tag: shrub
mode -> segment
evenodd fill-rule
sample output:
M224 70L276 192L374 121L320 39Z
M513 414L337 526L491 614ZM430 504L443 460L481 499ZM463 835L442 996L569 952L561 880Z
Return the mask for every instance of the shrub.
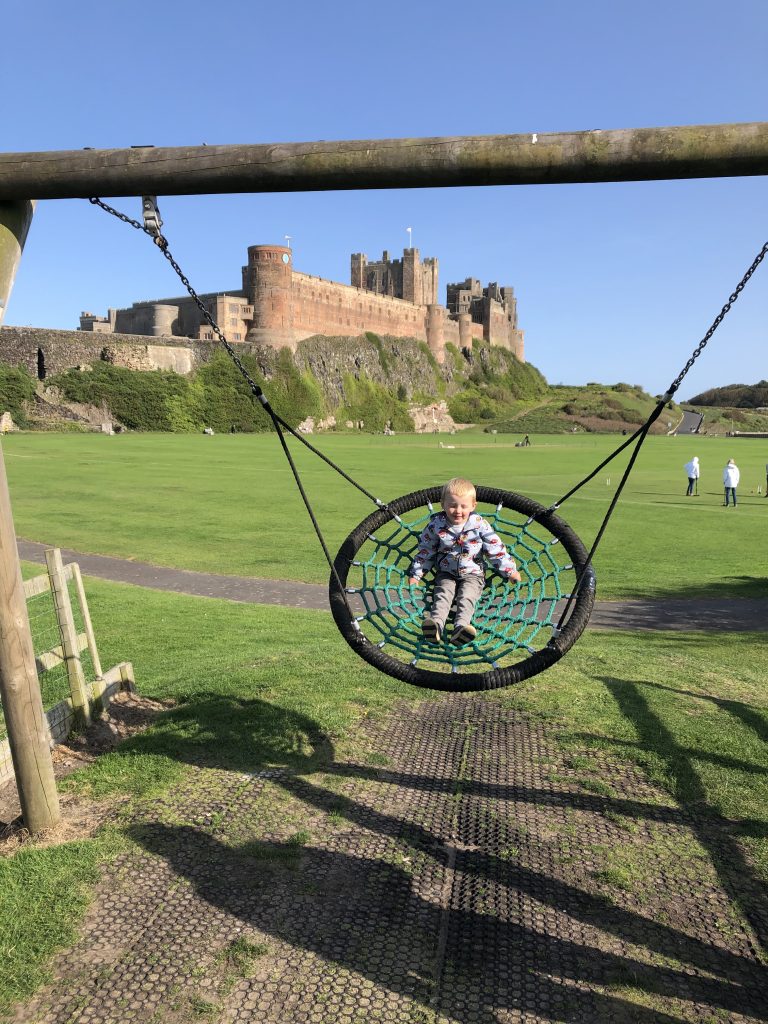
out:
M35 392L35 381L25 368L11 366L0 362L0 412L9 411L16 425L23 427L28 425L25 403L33 399Z
M186 379L170 371L134 371L105 362L96 362L90 371L71 370L50 378L49 382L59 388L68 401L98 405L105 403L116 420L130 429L152 431L168 431L172 429L169 401L183 402L190 385Z
M407 406L395 397L392 392L363 375L358 379L348 374L343 378L344 405L336 412L336 419L342 423L348 420L355 422L362 421L366 430L380 433L390 422L393 429L401 432L414 430L414 425L408 413Z

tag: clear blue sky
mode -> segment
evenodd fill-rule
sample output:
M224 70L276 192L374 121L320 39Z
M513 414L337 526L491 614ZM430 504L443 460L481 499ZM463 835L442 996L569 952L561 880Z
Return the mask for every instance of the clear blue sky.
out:
M642 3L494 0L481 4L438 2L256 2L60 3L5 0L0 86L4 100L2 147L7 152L126 147L564 131L768 120L768 4L763 0L646 0ZM765 177L673 182L160 198L160 206L172 251L199 292L237 288L248 245L292 239L296 269L348 283L350 252L401 252L410 226L421 255L439 258L442 300L446 283L473 276L515 286L528 357L552 383L630 382L657 393L671 382L768 236L768 181ZM75 329L81 309L99 313L140 300L181 294L173 271L145 237L82 201L39 203L5 323ZM678 392L682 399L711 386L768 378L768 266L762 267ZM139 218L139 200L123 199L114 204Z

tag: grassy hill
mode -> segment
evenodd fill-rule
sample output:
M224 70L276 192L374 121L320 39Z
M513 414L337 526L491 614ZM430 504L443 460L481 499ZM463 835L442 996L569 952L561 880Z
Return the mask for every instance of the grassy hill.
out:
M760 407L768 408L768 381L762 380L753 385L734 384L708 390L694 397L690 401L692 405L714 406L724 408L737 408L756 409Z
M494 429L501 433L611 433L632 432L645 421L656 405L656 398L648 394L640 387L622 383L611 385L590 383L582 387L560 385L549 387L546 395L531 403L520 403L513 413L486 429ZM672 402L667 412L651 428L651 433L664 434L677 425L682 415L680 407Z
M768 432L768 412L748 408L732 407L704 407L699 403L684 403L683 408L701 413L705 416L699 433L721 436L735 432Z

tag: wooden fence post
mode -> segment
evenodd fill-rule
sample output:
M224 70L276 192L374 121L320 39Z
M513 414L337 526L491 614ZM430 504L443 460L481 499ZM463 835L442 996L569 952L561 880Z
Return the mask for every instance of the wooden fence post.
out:
M46 549L45 554L57 618L61 634L63 654L69 681L76 723L81 727L91 723L90 699L81 662L78 641L60 548Z
M4 462L0 444L0 692L24 823L32 835L56 824L61 816L52 762L47 721L44 714L19 560Z
M71 567L75 584L89 649L94 669L95 677L97 681L102 679L103 675L95 637L80 569L78 563L72 563Z

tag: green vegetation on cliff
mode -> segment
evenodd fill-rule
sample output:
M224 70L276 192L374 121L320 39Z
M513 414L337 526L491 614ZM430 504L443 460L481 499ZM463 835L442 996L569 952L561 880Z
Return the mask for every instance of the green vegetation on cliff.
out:
M0 412L9 411L17 426L23 427L27 426L28 421L25 403L31 401L35 392L35 384L33 379L23 367L14 367L0 363Z
M520 362L511 352L485 345L475 345L467 363L466 382L448 401L449 412L456 421L464 423L492 422L509 415L510 409L524 402L530 402L546 395L549 390L546 380L538 370L530 364ZM460 359L466 358L458 353ZM453 356L455 366L457 357Z
M71 370L50 378L48 382L58 388L67 401L93 405L106 404L115 420L132 430L188 432L210 427L217 431L259 432L270 429L270 421L261 404L253 399L250 387L226 354L218 351L210 361L202 364L195 374L185 377L169 371L135 371L103 362L94 363L90 371ZM257 358L245 352L241 357L242 363L254 381L268 393L270 402L275 411L294 427L308 416L321 414L324 407L323 399L315 380L297 369L287 349L275 353L274 365L268 381Z

